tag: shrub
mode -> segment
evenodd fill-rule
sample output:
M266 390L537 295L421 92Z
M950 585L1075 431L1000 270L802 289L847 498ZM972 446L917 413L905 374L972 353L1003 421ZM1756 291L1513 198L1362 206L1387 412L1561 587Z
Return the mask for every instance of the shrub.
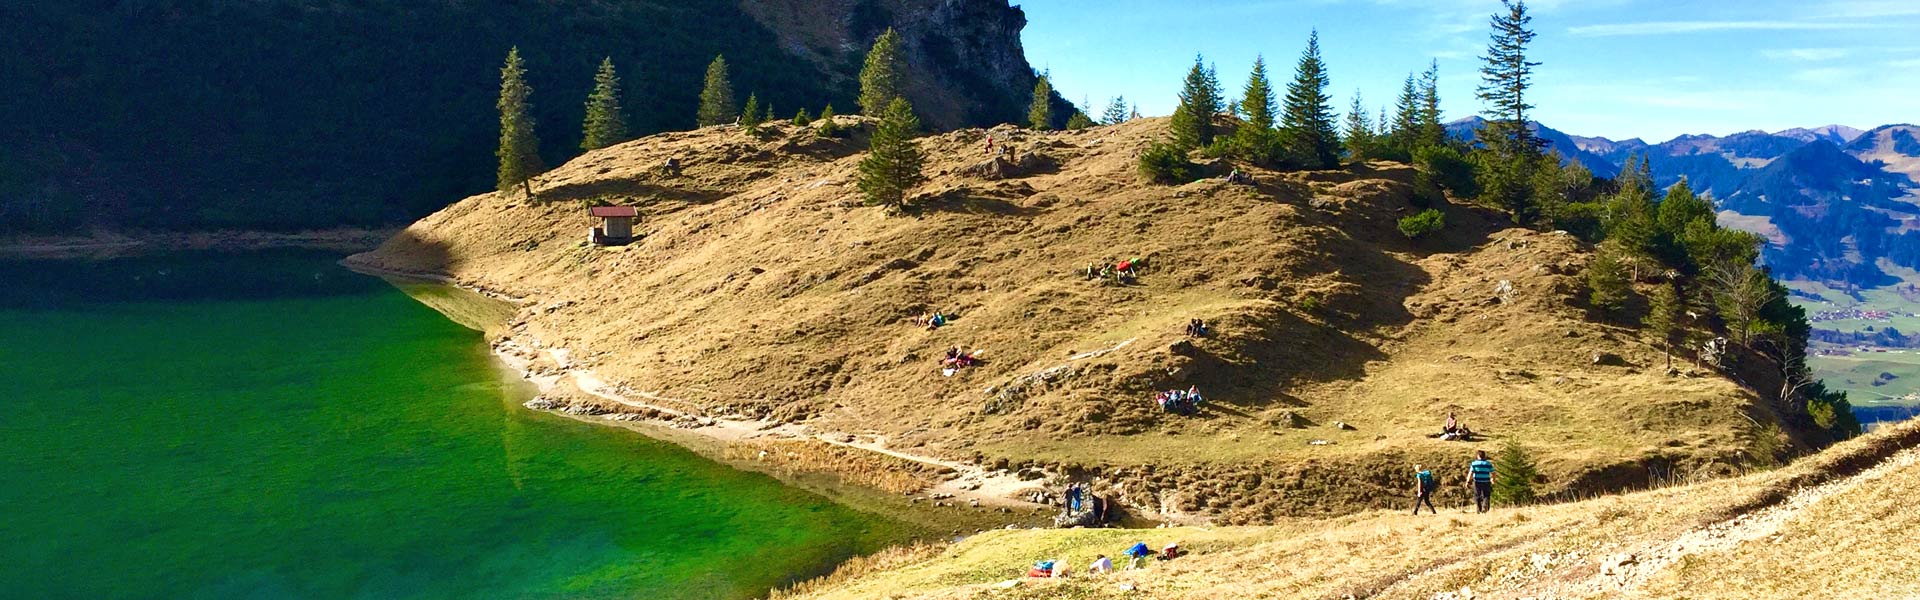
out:
M1413 161L1416 168L1425 173L1437 184L1458 197L1471 198L1478 195L1479 189L1475 182L1475 166L1457 150L1449 146L1425 146L1416 151L1413 156Z
M1444 214L1435 209L1427 209L1419 213L1400 219L1397 224L1400 232L1411 239L1420 239L1440 231L1444 226Z
M1508 439L1493 461L1497 475L1492 494L1492 501L1504 505L1522 505L1532 503L1536 498L1534 486L1540 475L1537 466L1526 449L1516 440Z
M820 123L819 127L815 130L818 136L824 138L835 138L844 136L844 130L834 121L835 113L831 104L828 104L823 110L817 119Z
M1197 175L1197 167L1189 161L1184 150L1174 144L1166 142L1152 142L1139 157L1139 170L1142 176L1153 182L1165 184L1180 184L1194 180Z

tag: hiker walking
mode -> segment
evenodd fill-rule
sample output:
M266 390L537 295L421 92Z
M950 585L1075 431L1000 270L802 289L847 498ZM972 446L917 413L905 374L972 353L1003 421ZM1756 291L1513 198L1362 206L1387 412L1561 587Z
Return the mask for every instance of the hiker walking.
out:
M1431 496L1437 487L1435 478L1431 472L1416 464L1416 499L1414 505L1413 514L1417 516L1423 503L1432 514L1437 514L1437 510L1431 502Z
M1490 508L1490 501L1495 474L1495 468L1488 458L1485 450L1476 451L1477 459L1470 463L1469 468L1474 500L1478 513L1486 513Z

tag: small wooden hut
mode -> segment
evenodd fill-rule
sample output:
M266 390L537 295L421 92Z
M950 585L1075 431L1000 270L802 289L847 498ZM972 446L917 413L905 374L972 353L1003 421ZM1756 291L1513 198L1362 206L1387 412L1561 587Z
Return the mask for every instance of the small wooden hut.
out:
M630 206L599 206L588 209L590 217L601 219L600 224L590 229L589 242L594 245L609 246L625 245L633 241L634 221L638 218L637 208Z

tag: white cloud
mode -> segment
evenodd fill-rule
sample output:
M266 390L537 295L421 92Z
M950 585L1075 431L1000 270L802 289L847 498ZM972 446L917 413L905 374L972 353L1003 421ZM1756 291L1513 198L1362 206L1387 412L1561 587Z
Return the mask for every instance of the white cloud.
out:
M1835 60L1847 57L1853 52L1849 49L1843 48L1798 48L1794 49L1763 50L1762 55L1768 58L1778 60L1792 60L1814 62Z
M1894 60L1886 63L1888 67L1907 69L1920 69L1920 58Z
M1571 35L1583 37L1602 37L1658 35L1729 31L1839 30L1883 28L1889 24L1842 22L1771 21L1662 21L1578 26L1567 29Z

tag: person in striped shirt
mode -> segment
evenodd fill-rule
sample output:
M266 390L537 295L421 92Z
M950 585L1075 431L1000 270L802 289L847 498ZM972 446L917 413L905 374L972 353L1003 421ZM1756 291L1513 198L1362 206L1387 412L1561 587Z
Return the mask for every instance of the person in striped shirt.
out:
M1494 479L1496 475L1494 466L1488 459L1486 451L1480 450L1476 451L1477 459L1471 462L1469 466L1470 481L1478 513L1488 512Z

